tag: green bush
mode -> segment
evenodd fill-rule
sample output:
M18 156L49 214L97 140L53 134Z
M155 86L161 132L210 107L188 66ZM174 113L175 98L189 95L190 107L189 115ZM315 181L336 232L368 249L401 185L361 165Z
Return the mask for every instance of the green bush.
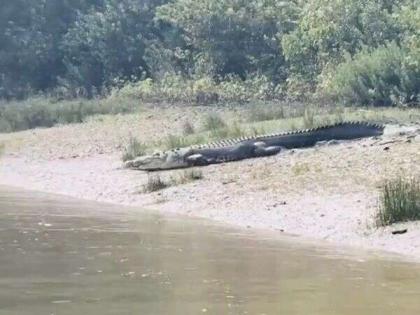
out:
M420 180L413 178L408 180L401 178L396 178L398 179L385 182L380 199L380 205L377 217L377 222L379 226L384 226L399 222L419 220L420 218Z
M376 48L391 40L398 40L403 37L402 32L395 20L396 12L404 0L392 6L393 1L383 0L364 1L354 0L310 0L302 2L301 13L293 31L282 37L282 46L286 60L289 62L292 74L288 79L296 75L305 80L315 83L319 74L329 65L335 65L343 60L344 53L353 55L364 47Z
M368 50L364 50L337 67L333 73L324 79L323 86L324 92L328 95L347 104L370 105L383 105L387 106L411 103L415 103L419 101L420 91L420 53L401 48L395 44L395 42L372 51Z
M261 75L250 75L244 79L232 75L218 80L205 76L198 78L190 78L177 74L166 74L159 80L146 79L133 83L128 83L120 89L115 89L112 94L115 97L123 97L140 100L149 103L163 102L197 104L207 105L215 103L244 103L254 101L279 99L282 97L281 86L276 85L269 80L268 77Z
M273 79L281 78L285 71L284 62L280 42L282 34L287 32L294 27L294 21L299 9L294 1L260 1L228 0L174 0L157 8L157 18L180 30L184 36L186 44L184 49L190 52L192 56L190 63L191 71L197 74L215 76L237 75L243 78L249 73L260 72Z

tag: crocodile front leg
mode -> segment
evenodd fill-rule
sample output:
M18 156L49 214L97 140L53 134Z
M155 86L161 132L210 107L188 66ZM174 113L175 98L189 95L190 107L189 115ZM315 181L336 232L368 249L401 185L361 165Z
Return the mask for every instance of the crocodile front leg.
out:
M189 165L194 166L204 166L214 163L214 161L213 161L202 154L197 153L186 157L186 159L185 159Z

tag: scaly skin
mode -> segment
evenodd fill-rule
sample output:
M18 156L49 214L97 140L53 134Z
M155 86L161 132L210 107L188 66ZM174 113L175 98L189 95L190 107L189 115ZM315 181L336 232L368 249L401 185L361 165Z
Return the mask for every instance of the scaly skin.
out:
M358 122L344 122L312 129L291 132L257 136L245 138L230 139L212 143L173 150L142 157L126 162L125 166L128 168L149 171L164 170L221 163L251 158L267 156L277 154L283 149L299 148L313 146L319 141L342 140L348 140L382 135L384 127L380 125Z

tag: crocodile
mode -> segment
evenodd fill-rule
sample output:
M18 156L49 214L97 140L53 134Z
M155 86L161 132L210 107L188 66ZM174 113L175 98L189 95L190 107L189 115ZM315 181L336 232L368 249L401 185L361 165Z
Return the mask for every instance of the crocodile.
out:
M316 128L289 132L261 135L223 140L206 144L171 150L164 152L158 152L151 155L142 156L126 162L124 167L128 168L146 171L153 171L202 166L259 157L274 155L286 149L300 148L313 146L319 142L335 140L349 140L383 135L384 125L362 122L341 122L335 124L327 125Z

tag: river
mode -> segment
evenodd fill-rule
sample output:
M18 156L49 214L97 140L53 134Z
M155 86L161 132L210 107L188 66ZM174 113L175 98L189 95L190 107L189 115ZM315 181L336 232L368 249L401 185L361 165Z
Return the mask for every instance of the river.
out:
M391 256L302 242L297 238L276 236L275 234L234 228L206 221L173 216L165 216L117 206L78 201L68 198L16 190L2 187L0 191L0 315L29 314L33 315L92 314L186 315L191 314L284 314L357 315L420 314L420 265L404 262Z

